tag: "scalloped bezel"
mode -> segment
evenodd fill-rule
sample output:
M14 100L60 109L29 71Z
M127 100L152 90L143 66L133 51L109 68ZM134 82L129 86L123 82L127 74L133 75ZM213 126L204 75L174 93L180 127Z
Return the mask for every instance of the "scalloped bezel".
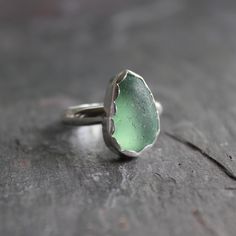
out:
M104 101L105 119L104 117L103 124L103 132L104 140L107 146L114 152L127 156L136 157L140 155L146 150L152 147L155 143L159 135L160 131L160 119L158 109L156 109L157 115L158 121L157 119L159 129L158 130L156 134L155 140L150 144L146 146L140 151L139 152L127 150L122 150L120 146L114 137L112 136L115 130L113 119L116 113L116 106L115 101L119 95L120 94L119 83L126 78L128 74L134 75L136 77L142 80L144 84L149 91L154 103L156 103L156 102L152 93L145 81L141 76L129 70L124 70L113 78L110 82L106 91L106 95Z

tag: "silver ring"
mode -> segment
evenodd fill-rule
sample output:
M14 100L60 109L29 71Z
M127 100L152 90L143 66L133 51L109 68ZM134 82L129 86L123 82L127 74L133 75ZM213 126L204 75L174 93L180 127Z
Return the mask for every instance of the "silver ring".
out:
M106 92L104 103L95 103L69 107L65 112L63 118L63 123L67 125L73 125L78 126L99 124L103 124L103 135L106 145L114 152L122 155L136 157L154 145L160 133L160 115L162 114L163 108L161 104L155 100L151 91L143 78L139 75L129 70L125 70L114 77L110 82Z

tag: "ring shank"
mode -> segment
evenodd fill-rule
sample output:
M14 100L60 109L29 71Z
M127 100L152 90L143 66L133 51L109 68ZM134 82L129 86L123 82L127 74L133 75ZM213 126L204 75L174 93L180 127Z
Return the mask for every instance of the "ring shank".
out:
M69 125L73 125L77 126L88 125L100 124L102 123L105 116L105 111L103 103L93 103L91 104L84 104L82 105L69 107L65 112L65 113L63 117L63 123ZM163 110L161 103L157 102L157 101L155 102L158 113L161 115Z
M76 126L85 125L91 125L98 124L102 123L105 113L103 103L93 103L91 104L84 104L82 105L69 107L65 112L64 116L63 117L63 123L69 125L78 125Z

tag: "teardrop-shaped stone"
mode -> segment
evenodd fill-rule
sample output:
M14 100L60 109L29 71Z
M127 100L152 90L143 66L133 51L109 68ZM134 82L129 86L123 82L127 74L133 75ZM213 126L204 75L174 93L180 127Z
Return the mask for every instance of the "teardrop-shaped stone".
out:
M115 114L112 118L114 123L114 128L115 130L112 136L116 141L119 145L122 151L140 152L147 146L153 144L156 139L160 129L159 120L159 116L156 108L155 101L152 94L150 90L147 86L143 79L130 72L128 72L125 78L118 83L119 92L117 97L115 101L116 110Z

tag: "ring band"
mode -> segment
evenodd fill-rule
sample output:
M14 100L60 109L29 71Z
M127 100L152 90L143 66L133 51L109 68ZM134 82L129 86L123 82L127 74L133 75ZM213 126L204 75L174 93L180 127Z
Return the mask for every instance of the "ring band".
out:
M105 114L104 105L101 103L93 103L91 104L84 104L76 106L69 107L65 112L63 119L63 123L69 125L74 125L78 126L87 125L101 124L102 123L105 116Z

